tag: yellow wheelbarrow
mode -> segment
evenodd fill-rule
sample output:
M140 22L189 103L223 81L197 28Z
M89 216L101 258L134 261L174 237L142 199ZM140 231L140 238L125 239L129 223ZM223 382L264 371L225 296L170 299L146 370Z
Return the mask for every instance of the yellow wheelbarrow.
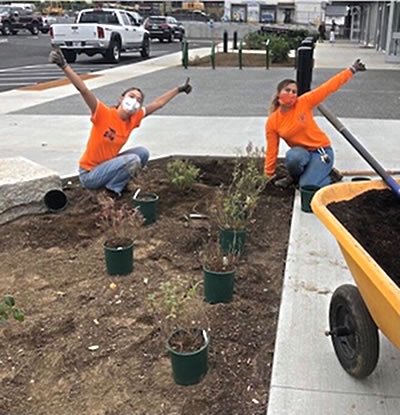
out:
M339 287L334 291L330 304L329 316L330 330L325 334L330 335L337 358L344 369L351 375L357 378L364 378L371 374L377 365L379 354L379 340L378 329L384 334L395 347L400 348L400 289L350 233L327 208L328 204L352 199L364 192L374 189L388 189L382 181L366 181L362 182L341 183L323 188L316 193L311 204L312 210L334 236L338 243L357 286L346 284Z

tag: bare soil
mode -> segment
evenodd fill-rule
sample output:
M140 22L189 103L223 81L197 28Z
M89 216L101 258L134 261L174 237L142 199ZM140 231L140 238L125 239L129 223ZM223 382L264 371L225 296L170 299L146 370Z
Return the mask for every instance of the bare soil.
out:
M202 169L201 181L185 194L171 188L166 175L166 160L153 162L139 177L136 184L146 191L157 193L160 197L158 222L141 229L134 246L134 271L126 277L111 277L106 274L103 251L104 237L96 221L99 191L89 191L81 188L75 178L64 187L69 203L63 212L21 218L0 227L0 295L11 293L27 316L24 322L9 321L0 327L0 415L159 415L187 414L194 415L265 415L274 349L276 328L292 210L293 191L267 186L250 227L245 252L238 265L234 298L231 303L212 305L202 302L209 324L210 346L209 371L200 384L188 387L174 385L164 339L157 323L146 304L146 298L159 287L161 282L171 280L178 275L191 281L202 281L202 268L199 255L210 237L216 238L217 226L208 220L186 220L189 213L209 213L217 186L229 179L232 169L231 161L196 159L196 165ZM117 201L130 206L133 189Z
M374 259L395 283L400 287L400 258L397 250L400 245L400 223L399 219L400 211L400 200L389 190L370 190L348 201L341 202L328 205L329 210L338 218L352 235Z
M266 67L266 53L242 53L242 63L243 67ZM232 52L224 53L216 53L215 58L215 63L216 67L239 67L239 57L238 53L230 53ZM209 56L200 58L196 58L189 61L189 66L198 66L205 67L203 66L211 67L211 57ZM269 66L272 68L275 67L287 67L294 68L294 58L289 58L286 62L273 63L271 62Z

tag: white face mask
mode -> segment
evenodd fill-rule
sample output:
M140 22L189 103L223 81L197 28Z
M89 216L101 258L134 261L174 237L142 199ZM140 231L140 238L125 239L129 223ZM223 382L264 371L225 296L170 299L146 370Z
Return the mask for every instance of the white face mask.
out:
M140 108L141 104L137 101L138 100L134 97L127 96L123 98L122 103L122 107L125 111L129 112L133 112L137 111Z

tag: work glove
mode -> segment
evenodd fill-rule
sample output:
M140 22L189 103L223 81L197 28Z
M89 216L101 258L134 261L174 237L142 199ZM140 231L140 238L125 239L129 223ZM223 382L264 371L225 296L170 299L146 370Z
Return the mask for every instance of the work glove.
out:
M67 63L62 52L59 48L55 48L50 52L48 61L57 65L62 69L64 69L67 65Z
M190 78L188 77L184 85L178 87L178 89L179 93L184 92L187 94L189 94L192 90L192 86L190 84Z
M353 73L355 74L357 72L361 71L365 71L366 69L366 67L364 63L359 59L357 59L350 68Z

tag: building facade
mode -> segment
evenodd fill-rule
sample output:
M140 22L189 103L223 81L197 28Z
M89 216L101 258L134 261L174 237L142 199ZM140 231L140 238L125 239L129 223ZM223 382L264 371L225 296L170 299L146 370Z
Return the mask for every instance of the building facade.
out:
M225 0L224 9L224 18L229 21L264 23L294 23L318 26L320 22L324 21L328 31L333 19L337 25L337 33L338 37L361 43L367 47L372 47L385 52L385 58L387 62L400 62L400 0L382 1L311 0Z
M124 0L115 2L131 5L138 8L143 15L156 14L173 14L179 11L185 14L189 4L194 10L190 16L192 20L200 20L207 21L211 18L215 20L268 24L300 24L311 25L316 29L323 20L329 32L333 19L337 25L337 37L347 39L385 52L385 57L388 62L400 62L400 0L375 1L371 0L255 0L195 0L191 1L143 0L139 2Z

